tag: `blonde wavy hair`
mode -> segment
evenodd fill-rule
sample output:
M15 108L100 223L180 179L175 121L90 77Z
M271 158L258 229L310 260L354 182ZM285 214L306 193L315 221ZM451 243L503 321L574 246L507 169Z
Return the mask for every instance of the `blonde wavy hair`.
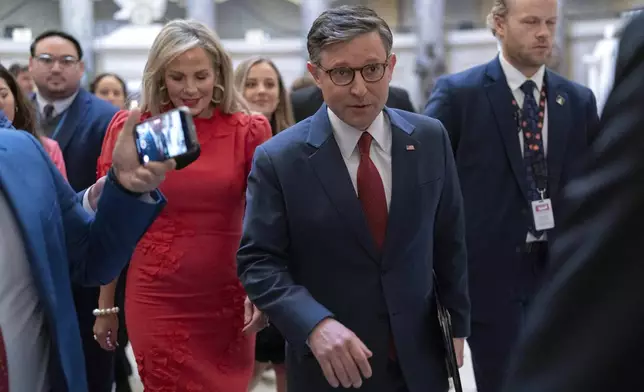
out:
M490 12L487 16L486 21L487 26L495 37L497 36L496 25L496 17L504 18L508 15L509 9L506 0L494 0L492 8Z
M272 60L265 57L258 56L247 59L240 63L237 67L234 74L234 83L237 90L243 93L245 91L245 87L250 69L254 66L261 63L265 63L271 66L277 75L279 91L279 102L273 115L276 130L273 128L273 135L295 124L294 116L290 97L286 88L281 74Z
M212 104L217 107L224 113L231 114L237 112L250 113L250 109L241 95L233 86L233 68L231 59L223 47L218 36L204 24L198 21L176 19L165 25L155 39L149 52L148 59L145 65L141 91L141 109L155 115L160 114L165 101L168 101L164 80L164 75L167 65L177 57L188 50L198 47L204 49L212 59L216 83L213 93Z

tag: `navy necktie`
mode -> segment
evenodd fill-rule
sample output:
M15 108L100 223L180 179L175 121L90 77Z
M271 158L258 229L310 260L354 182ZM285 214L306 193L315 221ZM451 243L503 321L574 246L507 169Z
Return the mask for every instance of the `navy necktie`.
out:
M54 106L51 104L47 104L43 109L44 118L47 123L50 123L52 120L54 116Z
M524 149L524 161L526 176L528 183L528 193L531 201L541 200L541 195L540 191L545 192L547 187L547 165L545 157L542 128L543 129L544 116L545 108L540 108L534 96L534 91L537 87L533 80L528 80L520 87L525 96L521 119L521 128L523 129ZM538 238L544 233L542 232L537 232L534 227L534 223L531 219L530 232Z

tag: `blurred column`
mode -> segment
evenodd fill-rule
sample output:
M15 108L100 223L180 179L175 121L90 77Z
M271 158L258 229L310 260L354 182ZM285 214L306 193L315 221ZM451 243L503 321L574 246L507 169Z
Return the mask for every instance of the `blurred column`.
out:
M428 98L438 77L445 72L446 68L445 63L445 27L444 23L445 17L445 0L414 0L414 8L416 12L416 25L417 47L416 72L420 86L419 90L421 95L419 100L423 106Z
M93 0L60 0L59 5L60 5L61 25L62 29L76 38L80 43L84 53L83 58L85 66L85 72L83 84L92 79L95 71L94 66L94 52L93 48L94 34L94 25Z
M568 49L568 25L566 15L564 11L566 6L567 0L558 0L557 6L558 16L557 28L555 35L552 64L551 65L553 69L564 76L568 76L568 65L567 61Z
M215 0L186 0L186 18L196 20L202 22L214 31L216 31L216 7Z
M322 13L329 8L329 0L301 0L300 6L301 18L301 34L304 39L304 43L303 54L305 59L308 59L308 52L306 48L306 38L311 27L313 23L320 15Z

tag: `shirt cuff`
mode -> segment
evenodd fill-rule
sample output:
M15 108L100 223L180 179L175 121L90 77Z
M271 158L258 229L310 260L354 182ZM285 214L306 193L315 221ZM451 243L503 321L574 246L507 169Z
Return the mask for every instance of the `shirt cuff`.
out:
M82 205L86 212L93 215L95 214L95 212L92 208L89 202L89 194L92 189L94 185L92 185L85 191L83 196Z
M96 211L92 209L92 208L89 202L89 194L94 185L93 185L85 191L83 196L82 205L86 212L92 215L95 215ZM155 204L156 202L150 193L146 193L138 197L139 200L149 204Z

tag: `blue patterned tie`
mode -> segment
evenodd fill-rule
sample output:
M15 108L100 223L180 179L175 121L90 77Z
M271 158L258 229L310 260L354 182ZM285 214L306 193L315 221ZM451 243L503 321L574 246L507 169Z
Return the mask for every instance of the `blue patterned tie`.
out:
M543 114L546 108L540 108L534 96L534 91L537 87L533 80L528 80L520 87L525 96L521 119L521 128L523 129L524 147L524 162L528 184L528 193L531 201L541 200L540 189L545 191L547 187L547 165L544 152L543 136L542 131L544 119ZM535 237L539 238L544 233L536 231L533 220L531 219L530 231Z

